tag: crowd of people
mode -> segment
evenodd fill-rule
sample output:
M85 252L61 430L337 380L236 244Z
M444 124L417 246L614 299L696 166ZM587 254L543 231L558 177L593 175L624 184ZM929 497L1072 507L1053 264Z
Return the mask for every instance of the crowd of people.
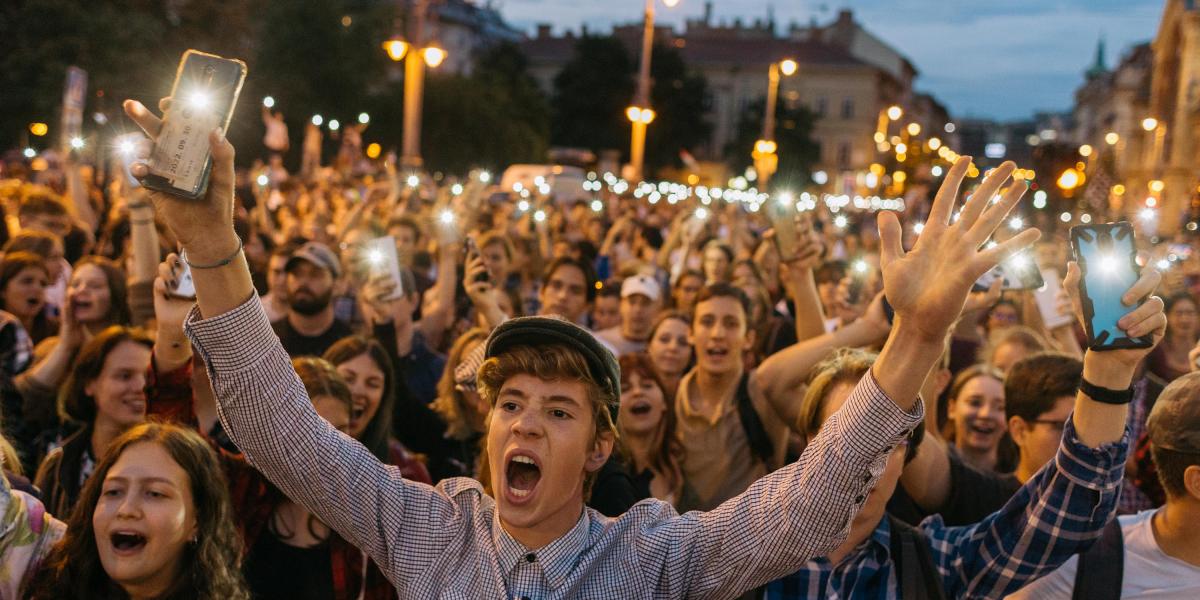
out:
M1143 274L1123 299L1130 313L1119 324L1131 337L1154 335L1154 349L1090 351L1081 321L1080 270L1068 254L1067 223L1019 204L1026 187L1007 162L976 181L966 177L970 158L950 166L939 191L910 196L900 214L820 205L773 220L759 205L687 193L667 199L597 187L590 202L496 188L485 174L429 177L398 171L392 158L365 159L359 137L328 166L308 151L295 174L285 168L286 130L264 109L270 155L235 171L233 149L218 131L211 136L214 163L207 197L192 202L142 188L148 142L101 165L73 153L0 166L0 404L2 411L0 598L624 598L628 597L797 598L1184 598L1200 594L1200 260L1185 237L1141 241ZM982 274L1020 251L1063 283L1053 311L1028 291L971 287ZM138 102L126 102L129 118L153 138L160 120ZM398 277L378 268L380 238L396 247ZM1029 226L1008 227L1015 206ZM195 296L179 293L184 277L194 280Z

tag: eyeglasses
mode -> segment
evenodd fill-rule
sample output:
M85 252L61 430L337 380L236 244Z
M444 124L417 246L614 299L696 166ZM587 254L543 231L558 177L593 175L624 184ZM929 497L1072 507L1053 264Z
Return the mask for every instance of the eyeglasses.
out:
M1060 421L1044 419L1036 419L1029 422L1032 424L1044 424L1056 429L1060 432L1064 430L1066 423L1065 421Z

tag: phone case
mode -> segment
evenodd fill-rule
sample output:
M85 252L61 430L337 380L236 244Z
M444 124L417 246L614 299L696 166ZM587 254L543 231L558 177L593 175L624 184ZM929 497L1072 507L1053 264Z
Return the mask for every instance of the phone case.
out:
M164 114L162 128L155 142L148 166L150 173L141 180L145 187L191 199L198 199L206 194L212 165L208 134L218 126L227 131L247 70L245 63L239 60L228 59L194 50L187 50L181 59L171 94L172 101L169 110Z
M185 252L181 249L180 254L180 260L182 266L177 279L178 283L173 289L169 290L169 295L179 298L193 300L196 298L196 293L191 269L188 265Z
M1058 272L1052 269L1046 269L1041 272L1045 285L1034 292L1034 297L1046 329L1054 329L1071 323L1074 319L1072 314L1058 312L1058 296L1062 288L1060 276Z
M402 297L405 292L401 275L398 254L394 237L386 236L368 241L365 245L367 259L372 277L384 276L389 278L395 283L395 291L383 300L392 300Z
M790 203L782 203L775 201L767 202L767 213L774 230L776 247L782 257L790 258L795 256L796 248L795 209Z
M1089 349L1098 351L1118 349L1147 348L1153 346L1152 336L1129 338L1117 325L1117 321L1136 307L1123 305L1120 297L1139 279L1140 271L1135 259L1136 253L1133 228L1127 221L1100 225L1074 226L1070 232L1072 250L1081 270L1081 300Z

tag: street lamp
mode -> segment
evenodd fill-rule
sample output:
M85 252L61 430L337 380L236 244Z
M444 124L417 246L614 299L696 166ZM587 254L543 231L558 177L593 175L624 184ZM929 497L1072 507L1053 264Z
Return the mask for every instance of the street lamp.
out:
M1151 117L1146 117L1142 122L1142 126L1145 131L1149 132L1155 130L1158 126L1158 119Z
M641 181L643 176L646 127L654 119L655 113L650 107L649 96L650 72L650 64L653 41L655 0L645 0L644 23L642 45L636 92L632 104L626 111L631 123L631 143L630 164L632 181ZM671 8L677 5L680 0L663 0L665 6Z
M752 155L755 161L755 169L758 175L761 189L766 189L769 181L777 167L778 159L775 154L777 147L775 140L775 133L776 125L775 120L778 92L781 76L792 76L798 71L799 65L795 60L788 58L770 64L768 71L768 89L761 138L756 142L754 151Z
M447 57L447 52L433 42L426 43L424 39L425 21L430 0L414 0L408 22L408 39L398 34L381 43L382 47L392 61L405 63L402 150L400 160L401 166L410 169L419 169L423 163L420 153L420 132L423 96L424 71L426 67L437 68Z

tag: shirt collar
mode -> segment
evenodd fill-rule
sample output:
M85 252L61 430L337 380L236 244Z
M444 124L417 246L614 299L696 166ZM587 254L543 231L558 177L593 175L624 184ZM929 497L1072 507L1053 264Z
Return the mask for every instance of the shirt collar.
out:
M538 551L532 551L510 536L500 524L498 505L494 515L493 537L500 569L507 577L519 563L526 560L528 555L533 554L544 574L551 589L559 589L566 581L571 571L586 548L591 524L591 518L586 508L573 528L566 533Z

